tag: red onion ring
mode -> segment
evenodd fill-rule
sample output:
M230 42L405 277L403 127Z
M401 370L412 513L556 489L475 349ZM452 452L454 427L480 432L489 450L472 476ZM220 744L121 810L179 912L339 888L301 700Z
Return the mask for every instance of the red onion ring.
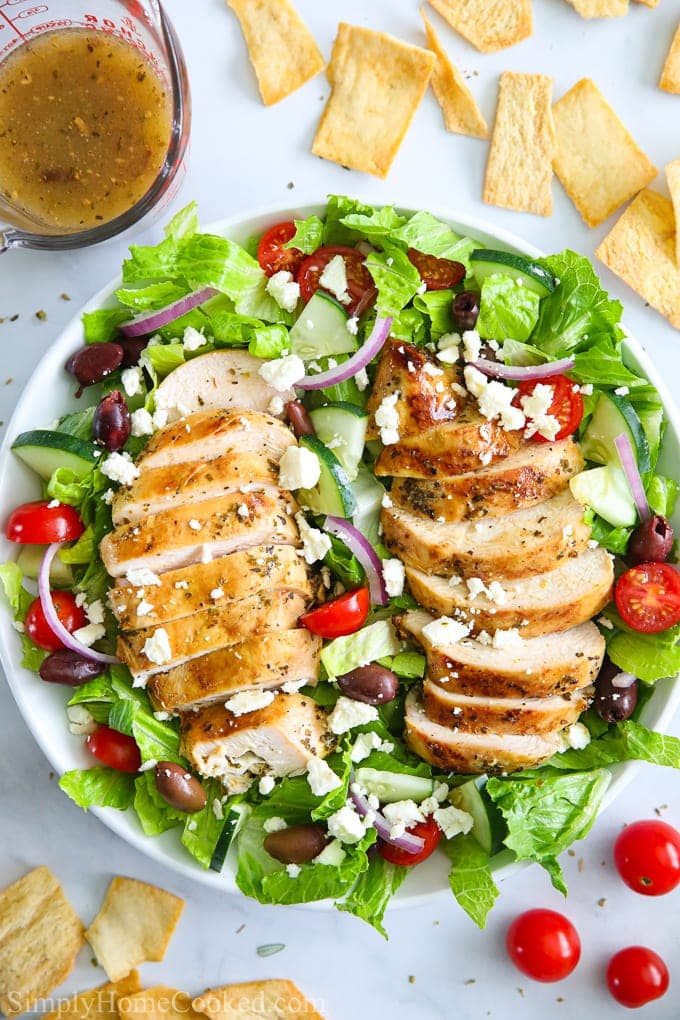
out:
M135 337L154 332L164 327L210 299L221 292L212 287L203 287L158 310L144 313L119 326L120 333L127 337Z
M380 351L388 338L392 323L392 317L377 318L372 332L360 349L346 362L322 373L305 377L294 385L304 390L317 390L346 381L354 376L374 359Z
M637 462L629 437L626 433L622 433L614 440L621 464L641 521L645 521L651 517L651 511L647 499L643 483L638 469Z
M335 516L327 516L324 525L325 530L339 538L347 547L357 559L365 571L369 588L371 603L375 605L384 606L388 604L389 600L382 572L382 563L374 549L365 537L350 523L346 520Z
M63 644L67 648L90 660L102 663L111 664L120 662L116 657L99 652L90 648L79 641L67 630L59 618L52 601L49 580L51 563L61 543L52 543L46 550L40 568L38 578L38 591L44 615L48 625L55 635Z
M425 842L423 838L406 832L402 836L394 838L390 835L391 826L385 817L379 811L375 811L370 805L366 797L351 789L350 783L350 797L358 814L363 817L368 817L382 840L408 853L417 854L424 850Z
M469 363L477 370L490 377L499 378L514 381L529 381L545 379L554 375L566 373L574 368L575 362L573 358L567 358L539 365L525 366L508 366L499 362L494 362L487 359L479 359Z

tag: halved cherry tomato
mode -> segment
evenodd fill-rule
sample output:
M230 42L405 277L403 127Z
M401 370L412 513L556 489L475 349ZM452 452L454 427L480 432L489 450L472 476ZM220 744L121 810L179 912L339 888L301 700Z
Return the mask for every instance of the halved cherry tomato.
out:
M410 834L420 837L424 840L424 848L417 853L410 853L389 843L381 841L378 845L378 852L385 860L395 865L410 866L416 865L430 856L440 843L442 836L442 831L431 815L423 822L417 823L407 830Z
M577 966L581 953L581 945L578 933L569 919L558 912L546 909L533 909L523 913L514 919L508 929L506 937L506 947L511 960L522 973L536 981L551 982L565 979Z
M347 278L347 287L351 300L347 307L350 312L354 312L367 294L375 290L373 279L364 264L364 256L356 249L344 246L326 246L320 248L303 261L298 271L297 278L303 300L307 302L320 286L319 280L325 268L336 255L343 256Z
M637 821L625 827L614 843L614 862L620 876L629 887L638 893L649 896L663 895L673 890L680 882L680 832L666 822L656 819Z
M25 621L25 631L30 638L38 647L47 651L57 651L64 647L63 643L51 629L46 619L40 598L36 598L29 608ZM77 605L74 597L70 592L62 591L51 591L52 601L59 619L66 629L71 633L86 625L87 619L83 609Z
M130 773L135 773L139 771L141 764L141 758L139 750L133 738L124 734L105 725L100 725L96 731L87 737L86 744L91 753L104 764L119 771Z
M264 233L258 245L257 256L260 266L269 278L280 271L288 271L295 276L304 258L304 253L296 248L287 248L283 246L295 236L296 228L293 221L285 221L277 224Z
M668 989L670 981L668 969L662 958L651 949L641 946L630 946L621 950L610 959L606 972L606 981L610 993L617 1003L629 1008L638 1008L663 996Z
M623 620L631 629L644 633L658 633L669 629L680 621L680 575L668 563L652 562L637 565L624 572L616 583L614 594L617 608Z
M407 254L410 261L418 270L422 279L428 290L439 290L450 289L462 280L465 276L466 271L464 265L458 262L423 253L413 248L409 248Z
M368 588L359 588L342 595L301 616L300 621L309 631L327 639L332 639L354 633L362 627L367 618L370 608L370 597Z
M42 500L26 503L16 508L10 516L5 532L8 539L15 542L25 544L48 544L78 539L84 531L84 526L75 508L65 504L52 505L47 501Z
M583 399L580 392L576 390L574 382L564 375L555 375L544 379L521 382L517 388L517 396L513 402L520 408L522 397L532 395L537 385L546 385L553 388L554 394L552 402L546 413L557 419L560 427L553 440L536 433L531 438L538 442L560 441L573 434L581 423L584 411Z

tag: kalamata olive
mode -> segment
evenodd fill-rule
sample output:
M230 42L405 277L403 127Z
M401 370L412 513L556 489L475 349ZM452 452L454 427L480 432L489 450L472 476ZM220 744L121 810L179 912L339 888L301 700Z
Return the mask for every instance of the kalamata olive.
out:
M309 862L323 850L328 841L327 831L323 826L314 824L304 824L287 828L267 835L263 842L264 849L272 857L284 864L301 864Z
M596 681L593 706L598 715L607 723L616 723L629 719L636 707L638 695L638 680L630 674L623 671L608 659L606 659Z
M673 529L664 516L656 515L638 525L632 533L628 548L628 558L633 565L649 562L662 562L666 561L672 549L674 537Z
M461 330L471 330L475 328L480 310L480 303L481 297L480 293L473 291L464 291L454 298L452 307L454 319Z
M399 682L397 676L387 668L376 664L372 664L359 667L338 678L337 683L343 694L352 699L374 705L384 704L393 700L398 692Z
M95 442L112 452L120 450L128 440L131 430L131 417L123 394L118 390L114 390L100 401L95 411L93 421L93 435Z
M116 343L99 343L83 347L78 351L66 362L66 370L71 373L83 387L97 384L117 369L123 361L124 353L122 346Z
M207 797L204 789L200 782L183 767L175 763L167 761L159 761L155 766L154 774L157 791L164 800L177 810L189 813L195 813L202 810L207 802Z
M312 421L307 411L300 401L291 401L286 404L286 414L295 434L298 438L304 435L315 435L315 429Z
M81 685L103 674L108 667L104 664L88 659L69 649L61 649L50 654L44 659L39 668L39 674L41 679L49 683L56 683L76 687Z
M147 348L149 337L139 337L129 338L120 336L116 342L122 347L124 352L121 367L125 368L137 366L142 352Z

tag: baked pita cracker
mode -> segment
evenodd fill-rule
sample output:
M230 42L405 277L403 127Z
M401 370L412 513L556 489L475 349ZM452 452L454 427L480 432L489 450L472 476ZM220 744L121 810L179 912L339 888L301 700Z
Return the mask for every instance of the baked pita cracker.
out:
M193 1008L213 1020L324 1020L293 982L285 980L265 980L255 982L236 984L208 990L192 1001Z
M596 250L597 257L650 305L667 318L676 329L680 329L680 269L676 261L676 225L672 202L667 197L645 188L634 200L621 216L611 231Z
M161 961L164 956L184 906L184 901L168 892L143 882L123 877L115 877L110 884L103 904L97 916L85 934L96 955L98 961L112 981L120 980L139 964L148 961Z
M0 892L0 1009L6 1017L12 1017L31 1009L38 1000L47 996L67 978L84 941L82 923L66 898L57 879L47 867L42 866L33 870Z
M321 71L325 65L323 57L311 33L288 0L227 0L240 22L263 102L268 106L278 102L295 91Z
M533 26L531 0L429 0L432 7L461 35L480 51L485 53L497 51L517 44L532 34Z
M117 983L107 983L90 990L79 993L60 1005L57 1009L41 1018L41 1020L119 1020L119 1010L126 997L133 995L141 990L141 982L137 971L132 971L127 977Z
M637 3L640 3L650 8L656 8L661 0L636 0Z
M314 154L345 166L385 178L424 94L434 68L435 56L429 51L410 45L384 33L340 23L327 73L331 86L331 94L321 118L312 149Z
M205 1016L195 1011L192 1007L192 998L185 993L166 986L156 986L128 996L120 1000L118 1007L120 1020L205 1020Z
M680 229L677 228L680 224L680 158L667 165L665 169L671 197L674 212L676 227L676 262L680 267Z
M629 5L629 0L566 0L585 19L616 17L623 16L628 13Z
M659 85L661 89L674 94L680 94L680 25L675 34L663 69Z
M657 169L640 149L626 128L597 87L590 79L584 78L571 88L553 107L557 145L557 152L554 165L556 174L588 226L595 227L636 194L656 176Z
M549 216L552 212L552 166L555 150L555 143L552 113L552 79L546 76L505 72L500 79L497 113L487 163L483 194L484 202L506 208Z
M489 132L487 124L478 107L459 70L451 62L425 12L425 8L420 8L425 27L428 47L437 57L431 80L431 84L437 100L442 110L447 131L479 138L488 138Z

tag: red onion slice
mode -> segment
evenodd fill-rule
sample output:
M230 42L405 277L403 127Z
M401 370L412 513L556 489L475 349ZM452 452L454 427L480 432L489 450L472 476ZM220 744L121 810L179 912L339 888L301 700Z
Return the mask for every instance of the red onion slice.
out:
M644 521L651 517L651 511L647 499L643 483L638 469L637 462L629 437L626 433L622 433L615 440L615 445L620 459L621 465L626 477L640 520Z
M161 309L141 314L130 321L119 326L120 333L127 337L136 337L157 331L204 303L211 298L216 296L221 292L214 288L204 287L189 294Z
M383 347L389 335L392 323L392 317L377 318L372 332L360 349L346 362L322 373L305 377L295 385L304 390L317 390L346 381L354 376L374 359Z
M96 662L111 664L119 662L116 657L93 650L76 639L64 626L57 614L51 596L49 579L51 563L61 543L52 543L46 550L40 568L38 578L38 590L43 611L47 624L53 632L62 642L65 647L84 657Z
M390 835L391 826L385 817L380 812L373 809L364 795L352 789L350 783L350 797L358 814L364 817L368 817L382 840L408 853L417 854L424 850L425 842L423 838L406 832L402 836L394 838Z
M382 572L382 562L368 540L351 524L346 520L332 516L327 516L324 525L325 530L339 538L356 558L364 569L368 581L371 603L375 605L384 606L388 604L389 600Z
M514 381L530 381L543 379L570 371L574 368L575 362L573 358L567 358L539 365L525 366L510 366L485 359L479 359L469 363L477 370L490 377L499 378Z

